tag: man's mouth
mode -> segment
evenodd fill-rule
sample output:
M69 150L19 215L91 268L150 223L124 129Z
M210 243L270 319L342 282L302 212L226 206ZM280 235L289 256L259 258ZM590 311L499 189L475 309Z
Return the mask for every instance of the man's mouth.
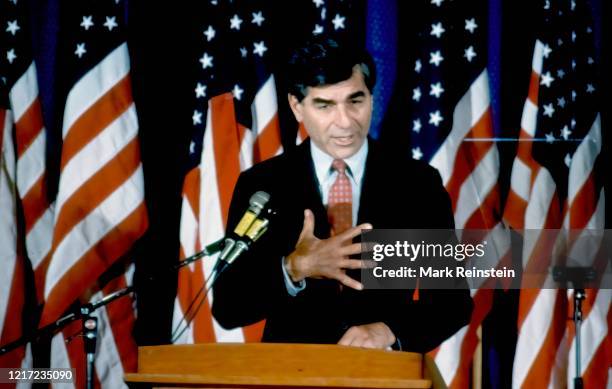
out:
M336 136L332 137L332 138L336 144L341 145L348 145L352 144L354 137L353 135L349 135L345 136Z

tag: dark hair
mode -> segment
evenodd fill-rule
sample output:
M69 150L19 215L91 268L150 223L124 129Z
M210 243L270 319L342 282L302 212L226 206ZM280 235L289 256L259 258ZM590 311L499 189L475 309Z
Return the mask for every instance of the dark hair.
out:
M341 45L331 39L315 39L294 50L289 61L286 75L287 81L288 93L295 96L300 102L307 93L307 88L324 85L334 84L349 79L352 75L354 66L358 65L364 77L364 81L368 90L372 93L376 78L376 71L373 59L365 49L349 45Z

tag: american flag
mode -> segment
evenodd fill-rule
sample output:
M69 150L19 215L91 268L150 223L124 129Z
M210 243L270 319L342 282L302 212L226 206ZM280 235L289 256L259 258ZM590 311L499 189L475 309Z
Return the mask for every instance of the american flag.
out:
M350 37L350 27L357 25L349 18L356 9L348 2L319 0L294 2L284 7L301 15L299 24L278 9L284 8L277 3L266 1L213 1L203 4L197 39L197 57L193 59L196 77L192 84L194 94L192 118L193 134L189 150L190 162L184 181L180 233L181 250L180 257L184 259L224 236L228 210L234 186L240 172L258 162L283 152L278 114L279 101L286 101L286 95L277 95L278 74L274 71L284 58L284 40L278 36L290 28L298 38L322 34L337 38ZM206 258L181 270L173 318L172 342L179 343L218 341L259 341L263 323L241 329L225 330L213 320L210 310L210 303L204 296L202 289L214 265L215 258ZM306 137L305 128L300 127L295 138L298 144Z
M546 1L541 2L540 15L541 25L534 47L531 76L528 93L523 112L517 154L513 164L510 190L504 216L508 224L518 230L553 228L569 230L600 230L604 228L604 191L600 178L600 158L602 139L598 100L600 92L596 81L598 72L594 46L594 30L585 1ZM513 387L572 387L576 368L574 360L575 345L573 323L568 319L572 314L572 290L521 290L518 323L519 333L513 370ZM586 388L609 388L610 344L608 329L612 291L588 289L584 307L583 341L580 373ZM523 249L523 266L530 266L537 250L550 248L551 242L541 236L525 241ZM559 240L566 235L561 232Z
M240 172L253 164L282 152L277 107L276 81L270 69L270 58L273 47L270 19L273 13L268 2L233 3L224 1L213 1L206 4L201 13L200 34L196 37L199 51L193 63L197 70L193 85L194 91L192 123L192 138L189 148L190 163L184 180L180 230L181 258L188 257L224 236L227 214L234 186ZM216 323L212 317L208 300L202 290L214 264L213 258L205 258L180 271L178 288L174 311L172 342L187 343L213 341L254 341L260 338L261 324L244 329L225 330Z
M0 274L0 344L5 344L17 340L23 333L23 312L26 308L25 300L25 258L19 247L19 241L17 219L16 165L15 150L13 146L13 124L11 112L7 106L7 95L3 93L3 100L0 104L0 163L0 213L2 217L0 221L0 266L3 270ZM7 367L26 367L31 366L30 354L23 347L0 357L0 366ZM0 85L1 94L5 90L4 85Z
M498 184L499 168L499 153L493 139L493 123L487 67L487 5L486 1L454 2L439 0L422 2L423 16L419 21L416 52L413 64L409 124L411 135L411 152L413 158L426 160L439 171L452 202L456 228L491 231L481 238L495 242L489 247L499 262L491 264L496 267L501 261L509 259L509 236L505 232L501 219ZM446 383L453 388L467 388L470 384L472 358L479 341L477 330L492 307L493 289L473 289L472 294L475 308L470 323L446 341L432 353Z
M93 301L131 283L132 267L108 270L126 254L147 227L142 171L139 151L137 118L131 94L129 57L125 37L125 4L117 0L100 0L63 7L57 2L53 8L60 11L57 20L46 22L55 23L60 37L56 56L58 63L54 86L57 93L56 106L63 110L61 125L61 144L48 146L38 94L37 71L32 58L31 34L27 27L29 18L27 2L2 2L3 40L7 63L2 69L8 84L10 105L14 118L17 165L16 182L24 213L27 253L35 273L37 294L45 302L40 323L44 325L59 318L76 300ZM95 366L97 384L108 387L124 386L122 377L125 370L134 370L136 365L136 346L131 336L134 314L131 300L125 298L95 312L99 319L99 335ZM76 386L84 386L84 360L82 339L73 335L80 331L80 323L75 323L53 338L51 345L51 367L77 367ZM61 147L60 175L55 205L51 206L46 198L46 147Z
M0 2L0 23L3 27L0 49L3 56L0 66L0 74L2 78L1 93L3 165L3 214L11 215L3 218L3 231L0 236L9 241L2 243L3 278L2 287L6 289L2 294L3 315L11 320L2 320L3 325L0 343L4 344L17 339L25 328L33 323L23 323L23 317L33 317L35 308L28 291L27 269L31 267L35 274L39 301L42 300L42 290L46 265L49 259L53 222L53 211L47 197L45 150L46 146L46 135L42 119L35 65L32 53L27 3L12 1ZM19 217L17 211L20 207L23 211L24 229L27 257L21 247L22 238L18 223ZM9 358L16 358L14 354L8 354Z

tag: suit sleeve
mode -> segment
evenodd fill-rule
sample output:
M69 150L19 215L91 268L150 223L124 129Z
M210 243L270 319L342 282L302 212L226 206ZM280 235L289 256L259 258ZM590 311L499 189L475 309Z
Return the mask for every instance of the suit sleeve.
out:
M399 340L403 351L426 352L430 351L454 334L461 328L469 323L473 307L473 303L466 283L462 283L456 290L419 290L417 299L403 291L402 301L398 304L406 304L404 312L411 314L392 314L387 323ZM437 171L430 167L424 181L430 189L423 200L423 204L432 204L425 209L427 216L426 228L449 229L454 229L454 220L450 198L444 187Z
M283 304L289 296L284 283L281 264L282 255L278 248L278 240L272 222L270 229L229 267L219 277L213 288L213 298L212 313L219 324L225 328L233 328L248 325L259 321L267 317L270 311ZM255 185L257 181L252 173L248 171L240 175L235 188L229 211L227 229L228 234L236 226L249 205L249 197L258 190L266 190L260 185Z

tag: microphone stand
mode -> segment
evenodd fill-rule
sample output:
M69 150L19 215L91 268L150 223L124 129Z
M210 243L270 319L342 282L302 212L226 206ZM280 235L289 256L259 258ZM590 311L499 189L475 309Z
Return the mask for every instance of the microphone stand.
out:
M134 292L134 286L129 286L110 294L95 302L82 305L77 309L70 312L61 317L57 320L29 334L25 335L14 341L0 347L0 356L13 350L44 338L49 338L60 331L69 324L78 319L82 319L82 330L84 338L84 347L86 363L86 389L93 389L94 385L94 364L98 333L98 318L92 315L97 309L108 304L117 299L126 295ZM173 266L173 270L177 270L194 262L200 259L214 254L222 250L225 245L225 239L223 238L207 246L201 251L187 258ZM206 284L206 294L208 292L216 280L218 276L231 262L222 261L214 269Z
M560 283L567 289L567 284L571 283L574 289L573 297L574 301L573 319L575 327L575 338L576 342L575 353L575 364L576 368L575 376L573 380L574 385L574 389L583 389L583 380L581 374L581 327L583 319L582 302L586 298L585 285L596 280L596 273L594 267L577 267L555 266L553 269L553 280Z
M97 309L108 304L117 299L133 292L133 287L129 286L113 293L93 303L85 304L63 316L59 319L37 330L31 334L23 336L17 340L0 347L0 355L7 353L17 348L46 337L51 337L72 322L81 318L84 337L84 347L86 355L86 389L93 389L93 380L94 362L97 340L98 318L92 315Z

